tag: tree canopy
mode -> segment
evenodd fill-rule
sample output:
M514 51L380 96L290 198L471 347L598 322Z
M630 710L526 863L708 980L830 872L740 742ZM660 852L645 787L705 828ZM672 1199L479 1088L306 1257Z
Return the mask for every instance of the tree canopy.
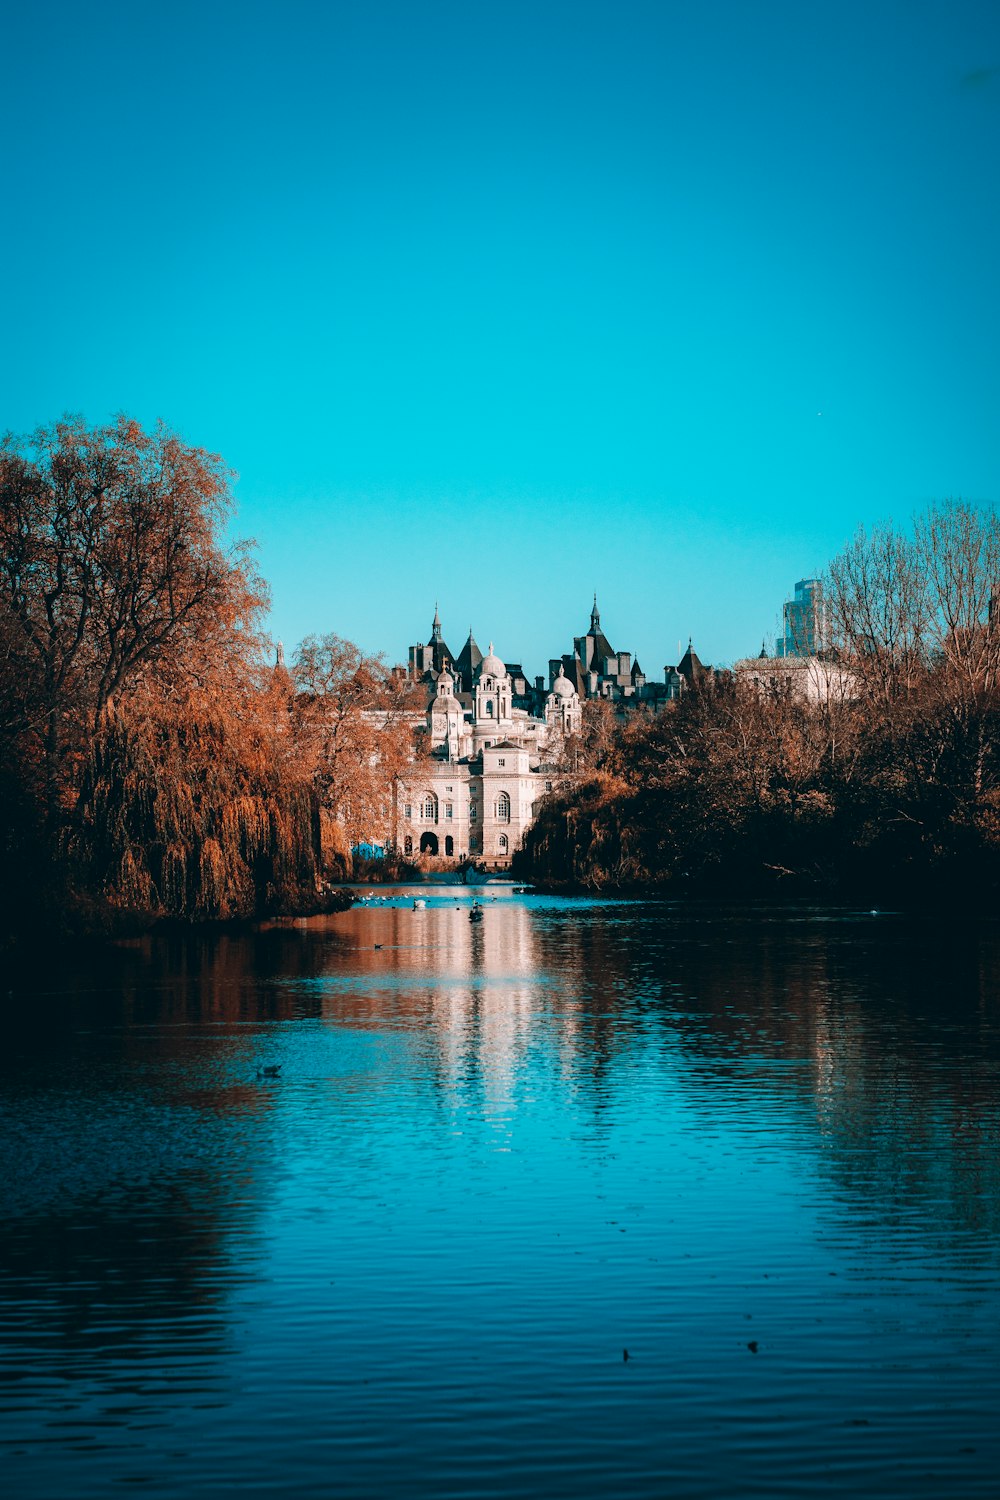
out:
M67 418L20 440L8 435L0 445L0 607L6 664L4 706L6 721L20 731L43 766L49 814L76 789L85 752L109 704L154 672L163 692L173 680L202 670L210 658L241 651L258 629L267 592L254 571L247 545L225 546L221 532L232 502L231 475L218 456L189 446L162 424L150 432L122 415L109 425L90 428L79 418Z

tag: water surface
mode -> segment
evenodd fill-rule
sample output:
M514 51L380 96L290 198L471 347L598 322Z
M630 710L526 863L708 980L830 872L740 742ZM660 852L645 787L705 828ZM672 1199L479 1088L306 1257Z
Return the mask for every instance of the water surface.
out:
M40 961L35 989L8 996L0 1079L0 1460L9 1494L85 1498L128 1488L156 1495L477 1496L992 1495L1000 1463L997 1350L1000 1303L1000 942L996 931L829 908L717 908L523 897L486 887L486 920L469 924L470 890L432 889L371 899L347 914L250 933L157 937L67 974Z

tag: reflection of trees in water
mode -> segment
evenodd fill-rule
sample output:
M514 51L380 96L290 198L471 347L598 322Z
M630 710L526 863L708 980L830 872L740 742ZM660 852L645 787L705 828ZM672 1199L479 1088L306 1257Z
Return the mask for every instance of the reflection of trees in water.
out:
M216 1182L207 1173L201 1183L155 1189L140 1195L125 1188L116 1202L76 1197L46 1213L8 1222L0 1257L6 1299L31 1306L31 1317L4 1324L8 1366L30 1359L33 1375L73 1375L71 1368L61 1369L63 1357L84 1353L141 1359L144 1345L157 1364L169 1359L174 1348L190 1355L195 1344L204 1358L222 1351L225 1343L225 1304L231 1270L225 1240L233 1225L221 1223Z
M458 1103L500 1120L540 1086L568 1110L613 1124L637 1057L666 1068L687 1109L759 1123L760 1134L783 1131L831 1189L831 1217L870 1215L871 1233L903 1239L915 1212L940 1226L941 1238L1000 1231L998 1112L1000 944L991 932L925 928L893 919L839 920L827 913L568 905L531 908L509 900L489 906L483 924L469 924L466 908L378 909L252 934L173 934L120 950L112 963L45 982L64 991L10 1011L0 1069L7 1112L0 1146L7 1210L0 1276L21 1295L46 1288L34 1325L8 1330L16 1357L58 1361L59 1350L120 1340L141 1354L147 1330L212 1349L221 1337L226 1286L252 1271L246 1238L267 1198L279 1144L268 1117L279 1095L255 1082L256 1063L272 1022L319 1017L350 1033L398 1033L410 1048L410 1082L446 1114ZM378 1086L393 1082L391 1060L372 1076Z
M138 1379L144 1360L169 1361L173 1350L210 1359L223 1348L227 1303L234 1281L251 1276L257 1218L266 1200L270 1166L269 1090L241 1082L250 1067L236 1059L224 1077L210 1066L191 1028L173 1025L194 1003L182 978L143 988L97 991L82 963L73 989L7 1015L8 1042L0 1069L0 1172L6 1228L0 1239L0 1276L6 1301L32 1313L3 1319L6 1374L27 1367L29 1381L70 1374L62 1361L84 1355L95 1378L123 1375L104 1361L128 1355ZM253 1110L253 1129L244 1128L241 1116Z
M790 1146L802 1145L851 1202L871 1199L885 1224L901 1209L935 1201L954 1228L1000 1227L1000 1161L995 1080L1000 1058L995 997L1000 993L1000 942L988 929L930 929L913 922L804 909L568 905L540 911L512 903L490 909L481 928L451 910L355 912L323 952L334 973L344 965L357 982L324 995L323 1013L362 1027L403 1026L430 1037L441 1090L477 1086L485 1096L511 1098L528 1049L551 1044L577 1097L588 1100L595 1119L608 1112L628 1076L624 1063L649 1049L674 1052L685 1064L671 1075L691 1106L711 1111L714 1088L722 1112L732 1089L785 1111Z
M721 1115L734 1097L760 1101L762 1122L774 1102L780 1110L766 1129L788 1127L788 1146L809 1151L838 1193L872 1202L882 1224L917 1204L936 1202L953 1228L1000 1227L1000 1164L995 1077L1000 1061L995 1001L1000 977L1000 942L986 929L931 931L916 923L814 910L563 906L540 911L511 904L490 911L480 929L448 910L354 913L352 930L324 950L334 973L344 964L357 981L324 995L324 1014L364 1027L401 1026L429 1037L440 1090L477 1087L484 1098L512 1098L529 1049L550 1046L577 1098L588 1101L595 1120L608 1112L627 1081L627 1062L648 1050L674 1053L682 1063L670 1079L710 1124L714 1089Z
M917 923L869 918L836 921L821 913L692 911L663 911L658 920L636 919L635 928L612 943L607 927L578 945L577 962L592 1001L577 1033L577 1042L594 1050L580 1068L599 1094L602 1080L612 1079L622 1052L646 1043L653 1032L698 1066L697 1079L680 1069L675 1081L700 1108L711 1111L711 1089L717 1088L720 1115L729 1108L731 1089L762 1103L775 1098L795 1110L793 1146L801 1143L852 1205L871 1201L874 1221L884 1230L919 1204L934 1206L944 1229L1000 1232L1000 1125L996 1079L1000 1064L1000 941L989 928L930 929ZM574 959L563 932L558 943L564 963Z

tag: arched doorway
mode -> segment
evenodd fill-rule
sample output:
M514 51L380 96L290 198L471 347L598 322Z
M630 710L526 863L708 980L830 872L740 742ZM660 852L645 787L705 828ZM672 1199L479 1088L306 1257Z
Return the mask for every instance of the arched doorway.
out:
M445 837L445 853L446 857L453 857L454 853L454 841L453 836L449 835Z
M428 854L432 856L437 856L439 847L438 838L434 833L428 831L421 834L420 845L420 852L423 854Z

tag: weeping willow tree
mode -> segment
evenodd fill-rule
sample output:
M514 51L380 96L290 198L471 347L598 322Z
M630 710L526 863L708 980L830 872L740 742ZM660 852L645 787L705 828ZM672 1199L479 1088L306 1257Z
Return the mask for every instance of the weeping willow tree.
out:
M409 727L392 677L379 662L334 636L306 641L293 678L285 669L264 670L262 623L268 591L254 569L251 544L226 541L233 477L219 456L189 446L162 425L149 432L124 415L99 428L71 416L23 438L0 438L0 922L0 949L22 924L85 926L97 907L196 918L244 917L274 911L308 911L334 903L324 888L351 871L351 844L387 836L395 777L409 755ZM28 892L20 906L9 894Z
M149 433L124 415L99 428L72 416L25 437L0 440L0 770L5 806L19 810L0 842L0 881L27 889L23 910L50 929L97 896L137 909L219 914L247 909L297 876L310 859L294 782L275 790L264 767L261 691L249 690L252 664L261 660L261 620L268 592L253 568L250 544L226 542L232 476L218 456L190 446L161 425ZM34 866L25 859L29 844L39 851ZM263 853L263 822L272 848Z
M82 798L82 815L68 842L70 856L113 907L207 920L314 909L320 882L321 834L319 805L290 724L290 693L280 675L268 674L261 682L224 685L190 683L168 696L156 690L134 694L127 704L108 710L95 744Z

